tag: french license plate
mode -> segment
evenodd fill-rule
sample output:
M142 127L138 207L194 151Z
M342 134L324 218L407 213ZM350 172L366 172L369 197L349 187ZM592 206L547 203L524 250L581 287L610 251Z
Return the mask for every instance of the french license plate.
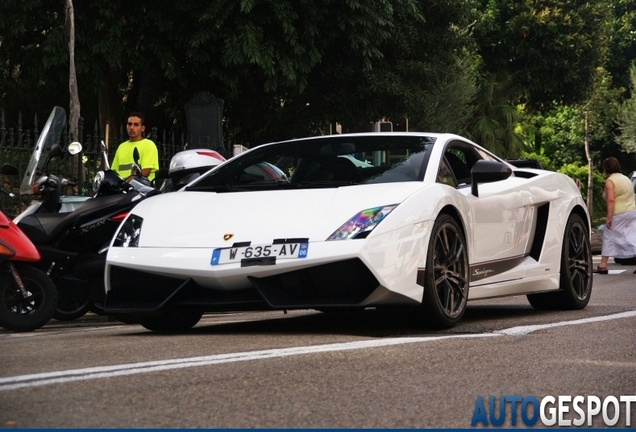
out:
M245 260L257 260L261 259L266 260L271 264L275 263L275 259L287 259L306 258L308 251L308 242L300 243L287 243L267 245L262 245L222 248L218 248L213 250L211 261L211 265L217 265L238 262Z

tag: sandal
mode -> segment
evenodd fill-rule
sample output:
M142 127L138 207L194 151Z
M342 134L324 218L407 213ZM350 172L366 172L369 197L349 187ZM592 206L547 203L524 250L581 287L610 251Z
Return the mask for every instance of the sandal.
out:
M597 268L593 270L593 273L600 274L608 274L608 270L605 266L605 268L603 268L599 266L600 267L595 267Z

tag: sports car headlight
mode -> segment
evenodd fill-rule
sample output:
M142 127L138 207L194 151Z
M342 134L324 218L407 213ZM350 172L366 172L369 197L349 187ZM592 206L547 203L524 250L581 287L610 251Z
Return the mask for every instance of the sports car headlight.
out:
M376 207L361 211L344 224L328 237L327 240L339 240L361 238L365 238L391 211L397 207L397 203L391 205Z
M144 219L131 213L129 218L124 222L116 236L112 246L119 247L136 247L138 246L143 220Z

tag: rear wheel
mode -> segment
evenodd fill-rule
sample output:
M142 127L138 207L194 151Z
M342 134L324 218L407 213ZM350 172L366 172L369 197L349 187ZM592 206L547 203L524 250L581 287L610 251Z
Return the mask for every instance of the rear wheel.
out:
M565 230L561 256L560 275L560 290L555 292L532 294L526 295L530 303L535 309L548 310L572 310L585 308L589 302L592 290L592 257L589 231L585 222L579 214L572 214L569 218Z
M204 312L185 310L175 310L161 313L160 315L144 316L139 316L139 323L144 327L149 330L162 333L176 333L186 331L195 326L200 320Z
M464 314L468 297L469 281L469 272L468 257L465 238L459 224L449 215L442 215L436 221L431 234L431 239L428 247L425 273L424 294L422 308L423 317L426 323L435 328L450 328L459 322Z
M77 319L85 315L89 311L92 306L92 302L89 298L87 290L82 290L82 292L75 292L75 290L68 290L63 287L58 287L58 304L53 317L54 318L61 321L69 321Z
M50 321L54 313L57 301L57 295L55 287L48 275L40 270L32 267L19 267L18 272L28 294L25 299L12 275L8 272L0 273L0 326L13 331L22 332L32 331L41 327Z

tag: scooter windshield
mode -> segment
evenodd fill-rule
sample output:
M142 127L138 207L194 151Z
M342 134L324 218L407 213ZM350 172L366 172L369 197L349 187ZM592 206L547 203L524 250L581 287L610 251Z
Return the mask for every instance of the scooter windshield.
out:
M39 136L29 162L22 182L20 188L20 194L33 194L33 186L37 178L42 172L52 146L60 141L60 138L66 122L66 114L64 109L56 106L51 113Z

